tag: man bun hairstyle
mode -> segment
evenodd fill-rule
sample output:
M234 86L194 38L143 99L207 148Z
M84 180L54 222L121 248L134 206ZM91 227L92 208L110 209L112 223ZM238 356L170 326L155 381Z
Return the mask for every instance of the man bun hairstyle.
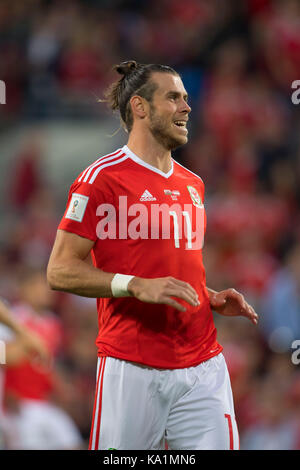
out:
M128 76L133 70L137 68L137 62L133 60L125 62L124 62L118 65L115 65L114 68L120 75Z
M129 132L132 130L133 118L130 103L131 96L138 95L151 102L153 94L157 87L155 83L151 81L151 73L156 72L167 73L175 75L179 75L174 69L168 66L157 64L140 64L133 60L130 60L114 66L113 69L121 75L120 79L110 85L105 93L106 101L112 110L118 110L120 113L121 122L124 128Z

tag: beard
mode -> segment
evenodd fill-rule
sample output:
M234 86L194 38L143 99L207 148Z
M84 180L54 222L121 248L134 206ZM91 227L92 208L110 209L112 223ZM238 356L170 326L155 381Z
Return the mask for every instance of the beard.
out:
M171 134L170 125L166 123L166 119L157 114L154 107L150 103L150 130L153 136L165 149L170 150L174 150L180 146L185 144L188 140L183 141L183 138L179 136L178 137Z

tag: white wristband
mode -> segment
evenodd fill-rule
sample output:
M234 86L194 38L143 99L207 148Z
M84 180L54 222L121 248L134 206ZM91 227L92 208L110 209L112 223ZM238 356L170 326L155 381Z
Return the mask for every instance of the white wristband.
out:
M130 296L130 294L127 289L129 283L132 278L136 276L132 275L125 275L116 273L111 282L111 287L112 293L114 297L125 297Z

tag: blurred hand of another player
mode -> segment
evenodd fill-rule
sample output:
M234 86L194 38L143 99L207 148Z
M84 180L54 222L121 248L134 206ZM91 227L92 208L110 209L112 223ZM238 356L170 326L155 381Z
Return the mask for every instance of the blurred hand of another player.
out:
M166 304L173 307L178 310L183 312L187 309L173 298L175 297L185 301L194 307L200 304L197 293L191 285L185 282L172 277L168 277L149 279L135 277L128 283L128 289L129 293L141 301L148 303Z
M21 342L27 355L32 359L45 365L49 365L50 359L49 352L46 346L44 341L36 334L32 332L27 329L23 329L19 336Z
M232 288L217 292L215 292L209 295L211 308L221 315L228 316L244 316L248 318L255 326L258 321L258 316L252 307L245 301L244 296Z

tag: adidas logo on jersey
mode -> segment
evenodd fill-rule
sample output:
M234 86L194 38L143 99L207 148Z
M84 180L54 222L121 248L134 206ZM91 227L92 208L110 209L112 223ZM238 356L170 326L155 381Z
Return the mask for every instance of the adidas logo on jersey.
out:
M140 201L154 201L157 199L147 190L146 189L140 198Z

